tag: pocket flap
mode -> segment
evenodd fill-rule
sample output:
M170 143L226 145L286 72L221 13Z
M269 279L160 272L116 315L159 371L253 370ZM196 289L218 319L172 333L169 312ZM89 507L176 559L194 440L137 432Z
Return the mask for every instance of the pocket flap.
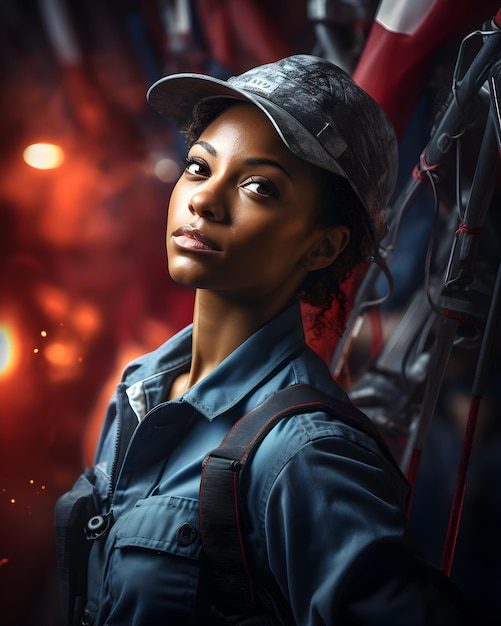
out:
M135 507L121 518L117 531L115 547L120 548L139 548L171 553L190 558L198 559L201 549L199 526L198 501L190 499L171 496L151 496L136 503Z

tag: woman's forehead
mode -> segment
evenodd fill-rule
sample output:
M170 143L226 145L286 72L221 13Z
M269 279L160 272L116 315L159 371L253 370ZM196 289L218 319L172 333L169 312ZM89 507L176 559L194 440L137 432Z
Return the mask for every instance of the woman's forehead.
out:
M305 174L315 172L318 168L294 155L284 143L273 125L268 118L259 108L252 104L243 102L236 102L234 106L225 110L204 129L196 143L204 142L217 152L219 150L238 150L245 153L248 158L267 156L284 163L287 167L295 171L301 170Z

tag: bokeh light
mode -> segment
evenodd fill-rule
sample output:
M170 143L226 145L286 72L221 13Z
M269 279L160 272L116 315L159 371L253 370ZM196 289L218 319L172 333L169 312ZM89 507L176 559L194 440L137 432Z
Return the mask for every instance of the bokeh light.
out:
M11 373L15 367L16 358L17 352L13 333L10 327L5 324L0 324L0 378L4 377Z
M42 142L33 144L26 147L23 153L23 159L28 165L36 169L45 170L58 168L64 163L64 153L61 147L51 143Z
M178 164L174 159L168 158L160 158L156 163L154 169L155 176L161 181L165 183L170 183L175 182L178 178L180 174L180 168Z

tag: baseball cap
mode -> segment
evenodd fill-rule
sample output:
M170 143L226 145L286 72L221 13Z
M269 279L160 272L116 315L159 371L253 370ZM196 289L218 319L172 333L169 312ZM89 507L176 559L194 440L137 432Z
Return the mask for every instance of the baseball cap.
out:
M202 74L184 73L168 75L154 83L148 90L147 100L155 110L181 130L189 125L196 105L205 100L228 98L251 102L262 110L271 121L281 139L293 154L304 160L347 179L365 208L377 239L381 238L386 232L384 212L395 185L398 163L397 141L392 124L380 106L340 68L325 59L303 54L291 56L275 62L259 66L225 80Z

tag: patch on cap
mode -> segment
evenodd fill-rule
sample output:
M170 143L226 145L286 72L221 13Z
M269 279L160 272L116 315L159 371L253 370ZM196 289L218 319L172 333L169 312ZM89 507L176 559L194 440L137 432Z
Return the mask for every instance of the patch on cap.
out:
M334 158L338 159L349 146L339 133L329 122L326 122L322 129L316 134L317 139L323 144L326 143L329 145L329 151Z
M257 76L253 76L245 83L244 89L251 89L256 92L266 94L270 94L274 92L280 85L272 81ZM231 84L231 78L228 82Z

